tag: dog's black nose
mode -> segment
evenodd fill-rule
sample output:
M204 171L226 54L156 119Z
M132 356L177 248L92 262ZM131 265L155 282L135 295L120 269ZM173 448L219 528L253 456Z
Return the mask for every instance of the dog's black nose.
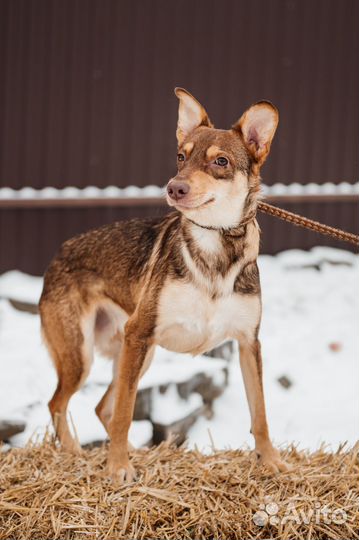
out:
M183 198L188 194L190 190L190 186L187 183L174 180L170 181L167 187L167 192L170 198L175 200L179 200Z

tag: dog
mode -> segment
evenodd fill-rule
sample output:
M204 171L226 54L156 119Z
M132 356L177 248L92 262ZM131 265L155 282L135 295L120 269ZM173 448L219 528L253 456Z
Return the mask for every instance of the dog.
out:
M81 449L69 431L66 415L69 399L83 384L90 370L94 348L113 360L113 380L95 410L109 436L108 473L117 482L132 482L135 478L135 471L129 459L128 431L132 420L138 382L151 363L156 344L179 353L202 354L229 339L238 340L242 373L251 416L251 431L259 460L275 472L288 469L271 442L268 431L263 391L261 349L258 336L261 317L261 292L257 262L260 232L255 216L260 195L260 169L267 157L278 122L278 111L270 102L262 101L250 107L229 130L215 129L202 105L186 90L177 87L174 92L179 100L178 122L176 134L178 142L177 173L167 184L166 199L173 211L163 218L137 219L106 225L66 241L46 271L40 305L42 333L58 374L58 384L49 406L58 439L65 450L75 452Z

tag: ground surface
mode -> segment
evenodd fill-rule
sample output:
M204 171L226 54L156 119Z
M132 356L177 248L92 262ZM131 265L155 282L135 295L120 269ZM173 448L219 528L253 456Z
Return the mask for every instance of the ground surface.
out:
M260 265L263 294L263 316L261 334L263 353L266 400L271 433L277 444L295 441L300 447L314 449L324 441L335 449L339 443L348 440L352 445L358 438L359 414L359 351L358 340L359 302L358 257L348 252L326 248L316 248L310 252L292 251L283 253L275 257L260 256ZM13 444L23 445L34 432L42 436L49 420L46 404L53 392L56 382L55 374L46 351L41 342L38 316L20 312L12 308L6 300L0 300L0 408L2 416L25 418L28 426L25 432L13 438ZM237 358L234 358L230 367L229 387L215 403L214 416L212 420L201 419L190 429L189 446L209 449L210 442L209 429L216 448L242 447L243 443L253 444L249 433L249 416ZM84 389L73 398L70 409L81 443L104 438L105 434L93 411L104 390L103 383L107 383L111 376L111 364L97 357L93 371ZM179 357L162 350L158 352L156 359L141 384L147 385L163 376L169 382L181 372L191 371L196 361L185 355ZM18 297L22 301L37 301L41 290L41 280L15 273L0 276L0 296ZM172 393L165 399L159 395L158 412L170 420L185 412L188 404ZM131 437L135 444L140 445L149 439L151 427L148 422L133 425ZM277 380L284 374L292 384L288 390L282 387ZM203 369L210 369L208 360L204 360Z
M66 539L77 540L85 538L102 539L140 538L189 539L283 539L359 539L359 475L358 448L329 454L319 451L311 455L291 449L281 453L292 467L292 472L271 476L265 468L257 465L253 453L242 451L220 451L207 456L199 452L175 448L165 443L150 450L137 450L132 458L139 475L138 482L121 487L112 485L107 479L105 466L107 453L106 447L84 451L79 458L63 453L48 443L36 448L14 449L0 455L0 539Z

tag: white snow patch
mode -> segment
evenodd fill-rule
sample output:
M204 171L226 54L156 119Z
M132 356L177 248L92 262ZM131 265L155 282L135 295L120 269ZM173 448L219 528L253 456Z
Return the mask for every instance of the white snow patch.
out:
M38 304L41 295L43 284L43 277L32 276L16 270L12 270L0 275L0 298L9 298L29 303Z
M193 393L186 399L184 399L179 395L175 384L170 384L163 394L159 389L155 389L154 394L154 404L151 416L154 422L165 425L169 425L191 414L204 404L202 398L198 393Z
M224 376L223 369L229 364L224 360L202 356L194 357L188 354L169 353L168 351L160 347L157 347L155 360L150 368L145 374L141 380L139 386L141 388L146 388L156 386L162 386L171 382L176 383L180 383L186 381L194 375L203 372L213 377L217 385Z
M297 249L286 250L277 255L277 259L283 267L289 268L311 266L318 266L321 264L326 262L334 264L355 265L357 260L357 255L348 251L330 247L318 246L313 248L308 252Z

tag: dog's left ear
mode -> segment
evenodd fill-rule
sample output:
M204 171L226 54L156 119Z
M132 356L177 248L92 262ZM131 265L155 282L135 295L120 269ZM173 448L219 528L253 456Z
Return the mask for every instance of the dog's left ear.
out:
M178 121L176 134L179 146L182 143L186 136L196 128L202 126L213 127L205 109L189 92L182 88L175 88L175 94L179 100L179 104Z
M279 119L279 115L278 111L274 105L267 101L261 101L250 107L232 127L236 131L240 133L247 148L255 160L259 165L263 164L269 152L272 140L278 124Z

